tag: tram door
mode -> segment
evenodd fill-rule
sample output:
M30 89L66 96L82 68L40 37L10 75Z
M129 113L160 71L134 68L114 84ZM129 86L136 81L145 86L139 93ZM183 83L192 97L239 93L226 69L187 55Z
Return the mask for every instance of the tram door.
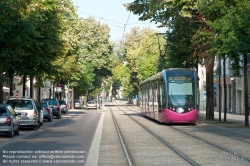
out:
M154 115L154 119L157 119L158 121L158 82L155 82L153 85L153 107Z
M161 80L159 83L158 89L159 87L159 93L158 91L159 96L158 103L158 109L160 113L164 108L165 108L166 104L165 96L163 83Z
M153 115L153 84L151 84L153 83L149 84L149 99L148 104L149 108L148 106L149 109L149 113L148 116L153 117L151 118L155 117Z
M145 108L144 106L145 110L145 113L148 117L149 113L149 106L148 102L149 98L149 85L148 84L144 86L146 87L145 94Z

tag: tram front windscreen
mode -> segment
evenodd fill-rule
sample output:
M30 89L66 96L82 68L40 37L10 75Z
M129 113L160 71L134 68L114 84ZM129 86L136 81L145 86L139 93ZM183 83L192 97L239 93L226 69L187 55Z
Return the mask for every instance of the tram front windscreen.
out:
M168 98L168 105L171 106L179 107L186 106L194 106L195 104L195 91L194 79L192 76L178 75L171 75L173 76L168 76L167 80L168 84L167 90Z

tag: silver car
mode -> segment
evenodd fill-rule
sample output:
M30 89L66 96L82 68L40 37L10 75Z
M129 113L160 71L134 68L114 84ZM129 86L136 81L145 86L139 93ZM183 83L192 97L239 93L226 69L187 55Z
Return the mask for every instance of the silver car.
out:
M61 108L61 112L65 114L69 113L68 112L68 106L65 100L59 100L59 103Z
M81 109L82 108L82 104L80 100L79 99L75 99L75 108L77 108Z
M43 111L43 119L47 119L49 123L50 122L53 120L53 114L52 109L48 103L49 102L36 102L36 105L38 109L42 109Z
M18 115L20 115L21 114L17 114L10 105L6 104L0 104L0 132L3 133L7 133L8 137L10 137L12 138L14 134L17 135L19 135L19 129L20 123Z
M37 109L34 99L29 97L22 97L20 98L12 97L8 99L7 99L6 103L12 106L16 113L21 113L20 118L20 127L31 127L35 130L43 124L43 112L41 109Z
M95 109L97 109L98 105L96 101L92 100L94 101L91 101L87 102L87 108L88 110L92 108Z

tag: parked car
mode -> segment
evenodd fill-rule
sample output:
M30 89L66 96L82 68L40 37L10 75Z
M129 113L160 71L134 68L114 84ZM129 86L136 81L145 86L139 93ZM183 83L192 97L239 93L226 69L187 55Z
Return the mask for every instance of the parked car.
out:
M53 116L56 116L59 120L61 117L61 110L59 102L56 98L45 98L47 99L42 99L42 102L48 102L48 103L52 109Z
M16 113L20 113L21 115L19 116L20 120L20 127L31 127L35 130L42 125L43 121L43 114L42 110L38 109L37 108L34 99L29 97L11 97L7 99L6 103L12 106L12 107Z
M22 114L20 113L16 113L12 107L10 105L6 104L0 104L0 132L3 133L7 133L8 137L10 137L12 138L14 134L17 135L19 135L19 131L20 123L19 118L18 116Z
M41 110L42 108L43 112L43 119L47 119L50 123L53 119L53 116L52 109L48 103L49 102L38 102L36 103L38 108L39 106Z
M65 114L69 113L68 112L68 105L65 100L59 100L59 103L61 108L61 112Z
M88 110L92 108L95 109L97 109L98 106L96 105L98 105L96 101L92 100L93 101L88 101L87 104L87 108Z
M82 104L80 100L79 99L75 99L75 108L77 108L81 109L82 108Z

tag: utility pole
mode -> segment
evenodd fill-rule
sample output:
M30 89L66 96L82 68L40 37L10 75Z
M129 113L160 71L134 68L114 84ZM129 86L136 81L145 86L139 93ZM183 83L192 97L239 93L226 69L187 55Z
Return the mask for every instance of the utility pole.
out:
M219 122L221 122L221 96L222 98L221 91L221 82L220 84L221 80L221 57L219 54L219 65L218 69L219 79L218 83L219 89Z

